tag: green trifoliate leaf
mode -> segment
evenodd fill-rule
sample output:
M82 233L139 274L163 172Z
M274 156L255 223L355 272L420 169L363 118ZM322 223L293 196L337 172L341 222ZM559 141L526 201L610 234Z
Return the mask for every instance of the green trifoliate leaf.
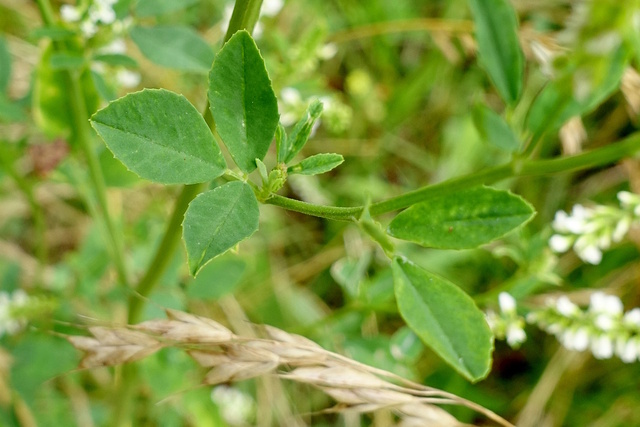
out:
M211 112L216 122L216 129L237 165L245 172L249 173L256 168L255 158L264 159L273 138L279 119L276 99L264 62L254 41L246 31L239 31L228 41L217 55L209 76L209 99Z
M132 29L130 33L132 39L146 58L157 64L168 68L205 74L209 70L215 54L212 49L195 31L188 27L176 26L167 26L143 27L137 26Z
M480 187L457 192L414 205L397 215L391 222L388 228L390 234L394 237L413 242L429 247L444 249L461 249L474 248L498 238L529 221L535 214L533 207L522 198L509 192L485 187Z
M492 145L508 152L513 152L519 149L521 143L518 137L504 119L489 108L483 105L477 105L473 112L474 123L483 140Z
M469 5L471 9L475 26L475 35L478 47L478 54L480 62L487 72L504 101L508 104L513 105L521 95L524 69L524 58L520 47L518 35L518 23L516 13L508 0L469 0Z
M282 151L282 156L284 160L279 162L288 164L304 146L308 140L313 129L314 125L321 115L323 110L323 104L317 100L310 104L305 114L301 119L294 127L290 135L286 138L286 143Z
M321 174L329 171L335 168L345 161L341 154L328 153L324 153L311 156L305 159L299 163L288 168L287 172L290 174L313 175Z
M190 204L186 212L183 224L183 236L186 246L189 266L191 274L195 276L206 263L215 257L225 252L253 234L258 229L259 209L257 200L251 188L248 184L238 181L230 182L198 196Z
M477 381L485 377L490 371L493 346L493 336L483 314L470 297L454 284L419 267L404 259L395 258L392 266L396 299L400 313L409 326L421 339L425 344L431 348L450 365L470 381Z
M139 92L132 93L111 103L93 116L91 120L92 125L116 157L131 170L143 178L165 184L190 184L208 181L220 176L226 168L220 149L216 144L212 134L202 116L184 96L165 90L146 89Z

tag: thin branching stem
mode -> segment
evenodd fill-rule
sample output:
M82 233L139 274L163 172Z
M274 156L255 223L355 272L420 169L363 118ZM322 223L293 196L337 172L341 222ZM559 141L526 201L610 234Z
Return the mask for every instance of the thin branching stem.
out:
M615 162L632 155L640 150L640 133L634 133L623 141L577 155L543 160L518 160L461 177L426 186L383 201L372 204L369 209L371 215L376 216L406 208L416 203L423 202L452 192L474 187L480 185L486 185L510 178L545 175L559 173L566 173L605 165ZM354 221L362 214L363 206L345 207L315 205L281 196L275 195L264 202L305 214L329 219L347 221Z

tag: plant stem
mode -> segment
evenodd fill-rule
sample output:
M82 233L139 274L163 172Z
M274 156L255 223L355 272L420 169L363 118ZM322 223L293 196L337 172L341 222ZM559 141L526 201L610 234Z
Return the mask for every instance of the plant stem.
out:
M129 298L128 321L131 325L140 321L146 299L151 293L164 273L174 254L181 236L181 226L184 216L189 204L204 188L205 184L184 185L176 201L171 217L165 229L163 237L144 275L136 287L135 294ZM135 364L124 365L122 372L121 381L115 404L115 411L110 424L117 427L126 425L131 413L131 403L135 396L137 371ZM237 30L246 29L251 33L259 16L262 0L236 0L233 13L228 31L225 37L225 43ZM203 116L213 133L215 130L215 124L207 103Z
M195 184L184 186L175 203L173 211L170 219L166 226L162 240L157 249L154 257L146 272L138 284L136 290L137 294L130 296L129 304L128 323L133 324L139 322L141 317L143 306L144 308L145 297L149 295L168 265L178 245L181 232L181 226L185 212L191 200L204 189L204 184Z
M67 76L71 105L74 135L87 163L90 178L96 197L100 214L103 218L105 224L113 258L119 280L121 284L128 287L128 281L124 259L123 246L117 229L109 213L104 178L99 162L92 143L92 136L89 127L89 120L78 76L67 72Z
M82 89L80 85L80 76L79 72L61 71L67 83L68 93L71 108L72 128L72 135L76 140L86 160L90 178L96 198L99 212L104 222L107 233L107 238L119 281L124 286L128 286L128 280L125 265L122 245L114 223L109 214L104 179L101 168L92 143L92 135L89 125L89 119ZM49 0L36 0L45 26L55 25L55 18ZM54 49L59 49L59 44L54 43Z
M376 216L405 208L417 203L453 192L514 177L537 176L555 173L562 173L602 166L632 155L640 150L640 133L635 133L620 142L577 155L545 160L531 160L527 161L519 160L461 177L449 180L433 185L429 185L371 205L369 209L371 215ZM363 206L345 207L315 205L281 196L275 195L264 202L305 214L335 220L354 221L362 214Z

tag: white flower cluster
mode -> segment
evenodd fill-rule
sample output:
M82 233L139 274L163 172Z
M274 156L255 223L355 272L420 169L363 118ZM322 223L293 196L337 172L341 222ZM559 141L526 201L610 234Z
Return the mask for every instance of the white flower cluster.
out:
M255 402L251 396L233 387L224 385L220 385L213 388L211 394L212 401L218 406L221 415L228 424L233 426L238 425L245 425L253 419L256 411Z
M592 207L586 207L579 204L574 206L570 214L563 211L557 211L552 226L556 234L551 237L549 243L552 250L559 253L566 252L572 247L582 260L591 264L599 264L602 259L602 251L608 249L612 243L616 243L623 239L632 225L640 219L640 196L623 190L617 196L621 204L621 208L599 205Z
M30 298L23 290L16 290L11 295L6 292L0 292L0 337L6 334L13 335L22 329L27 324L27 319L21 315L21 311L30 304Z
M85 37L90 38L97 34L99 24L108 25L113 24L116 20L116 14L113 7L117 0L94 0L92 4L88 8L86 12L76 7L66 4L61 6L60 13L62 20L66 22L80 22L80 29Z
M500 310L499 314L489 309L485 316L490 327L497 339L505 339L510 347L517 348L526 340L526 334L523 328L525 323L524 318L517 314L517 307L515 299L508 292L501 292L498 298Z
M575 351L584 351L589 349L597 359L607 359L617 355L624 363L631 363L640 359L640 308L636 308L624 313L623 304L617 296L609 295L602 292L596 292L591 295L589 309L582 310L565 296L549 302L548 306L543 310L532 312L527 316L527 321L556 336L565 348Z
M121 21L116 19L116 14L113 7L118 0L93 0L92 4L84 8L75 7L70 5L62 5L60 9L60 15L62 20L69 23L78 23L81 33L88 39L94 36L98 31L100 26L110 26L112 33L118 36L122 35L131 23L130 17ZM140 84L141 78L139 73L118 66L113 74L113 76L118 85L125 88L134 88ZM115 38L108 44L97 49L97 53L104 55L124 55L126 52L126 44L122 38ZM107 74L107 69L102 62L95 62L91 64L92 70L102 75Z

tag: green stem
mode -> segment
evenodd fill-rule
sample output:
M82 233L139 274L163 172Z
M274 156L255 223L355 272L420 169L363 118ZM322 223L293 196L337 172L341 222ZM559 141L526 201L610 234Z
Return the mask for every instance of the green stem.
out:
M129 310L128 319L129 323L135 323L139 321L146 298L153 290L172 258L181 236L180 229L183 218L189 203L204 187L200 184L184 186L179 194L170 219L161 242L155 253L151 263L136 288L136 295L132 295L129 304ZM226 41L238 30L245 29L251 32L257 20L262 0L237 0L225 40ZM215 123L207 105L203 114L210 128L215 131Z
M185 185L182 190L177 199L170 219L166 226L162 240L156 251L154 258L136 288L136 295L130 295L129 306L128 323L133 324L140 321L145 299L151 292L166 269L178 245L181 234L181 226L185 212L191 200L204 189L204 184L195 184L193 185Z
M123 246L120 239L120 235L109 213L104 178L99 162L92 143L92 135L89 126L89 122L84 99L78 76L71 73L66 73L71 105L74 135L87 163L90 178L96 197L99 211L104 221L115 267L120 283L125 286L129 284L125 267Z
M67 86L71 110L73 136L76 140L86 160L91 183L96 196L99 211L104 222L107 233L107 238L119 280L122 285L128 286L128 280L125 265L123 251L118 232L112 219L109 214L106 193L106 187L100 165L92 144L92 135L89 125L89 120L84 97L80 82L79 74L69 71L62 71L64 77L67 82ZM55 18L49 0L36 0L44 23L48 26L55 25ZM59 49L58 44L54 44L54 49Z
M131 296L129 302L128 322L132 324L140 321L146 299L151 293L164 273L174 254L181 236L181 224L187 208L190 202L203 188L205 184L184 185L177 199L170 219L166 227L162 240L155 253L152 260L143 277L135 289L136 295ZM124 365L122 372L121 382L116 399L115 409L111 425L118 427L126 425L127 420L131 412L131 403L134 397L137 372L135 365ZM243 29L252 32L259 15L262 0L236 0L228 31L225 37L225 42L237 31ZM215 124L207 103L203 116L213 133L215 130Z
M402 209L417 203L421 202L456 191L480 185L493 183L505 179L515 177L536 176L581 170L606 165L636 153L640 148L640 133L635 133L620 142L577 155L545 160L516 161L468 175L427 186L403 194L371 205L369 209L371 215L376 216ZM307 203L281 196L275 195L264 202L305 214L335 220L354 221L362 214L363 206L349 207L323 206Z

